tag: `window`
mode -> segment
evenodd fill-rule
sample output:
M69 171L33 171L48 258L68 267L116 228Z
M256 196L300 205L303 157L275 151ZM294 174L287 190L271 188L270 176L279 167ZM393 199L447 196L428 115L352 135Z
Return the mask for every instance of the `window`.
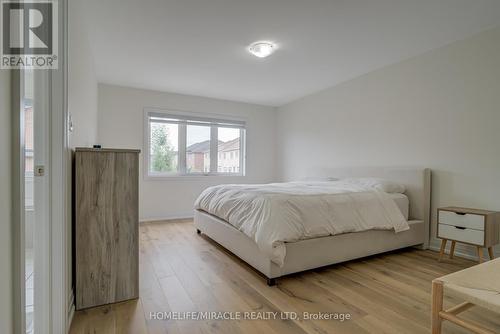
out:
M154 177L186 176L193 175L244 175L245 122L238 120L230 120L200 117L177 112L175 113L163 112L155 110L145 110L146 123L145 151L148 155L145 159L147 176Z

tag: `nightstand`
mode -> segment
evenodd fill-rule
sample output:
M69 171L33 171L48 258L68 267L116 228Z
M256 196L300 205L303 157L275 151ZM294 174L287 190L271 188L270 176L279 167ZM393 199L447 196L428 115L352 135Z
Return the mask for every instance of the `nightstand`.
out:
M499 243L500 221L500 212L476 209L463 208L459 207L445 207L438 209L438 218L437 237L442 239L439 260L443 257L447 241L451 240L450 259L454 258L453 257L456 242L459 242L476 246L479 260L479 263L483 262L483 248L487 248L490 259L494 259L493 246Z

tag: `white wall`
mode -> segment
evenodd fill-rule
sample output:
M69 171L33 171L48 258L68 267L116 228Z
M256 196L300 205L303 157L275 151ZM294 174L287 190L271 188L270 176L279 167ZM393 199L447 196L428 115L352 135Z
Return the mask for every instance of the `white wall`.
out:
M453 205L500 210L500 27L394 65L379 70L316 94L311 95L280 108L277 115L278 133L278 174L286 180L313 175L323 168L334 166L425 166L433 169L432 207L433 221L432 235L435 235L436 208L445 205Z
M97 141L97 81L93 56L88 39L82 14L82 1L68 1L68 112L71 117L74 130L68 134L67 171L66 187L68 195L66 199L67 242L67 258L66 268L67 286L72 288L72 207L71 203L72 183L71 179L72 173L72 148L84 146L92 146ZM67 293L68 307L72 307L73 299L73 293L71 288Z
M99 99L98 138L103 147L126 148L138 148L144 151L143 142L144 107L156 107L193 112L222 114L233 115L246 118L247 124L247 168L245 177L201 177L197 179L183 180L144 180L142 169L142 153L141 157L140 192L140 220L149 220L192 216L193 204L199 193L208 186L223 183L251 183L270 182L274 180L275 163L275 152L274 148L275 138L275 115L274 108L198 97L99 84Z
M0 269L0 304L0 333L12 333L13 329L13 320L12 271L13 267L12 258L12 233L11 200L11 112L12 114L10 102L11 93L10 72L5 70L0 70L0 182L2 185L0 188Z
M68 60L68 112L71 114L74 127L74 131L70 135L69 139L71 147L84 146L92 146L95 142L97 138L97 81L93 57L86 32L81 7L83 4L79 1L69 1L69 17Z

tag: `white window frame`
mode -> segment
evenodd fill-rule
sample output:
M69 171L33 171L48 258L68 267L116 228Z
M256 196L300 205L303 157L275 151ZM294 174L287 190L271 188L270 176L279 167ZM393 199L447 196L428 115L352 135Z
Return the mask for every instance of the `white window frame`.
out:
M240 177L245 176L246 166L246 121L241 118L232 116L215 114L189 112L157 108L144 108L144 146L143 172L145 180L158 180L203 178L210 177ZM175 123L179 124L178 135L178 172L155 173L150 171L150 138L151 132L150 121L150 117L165 118L165 122L172 124ZM210 137L210 172L186 172L187 124L197 125L196 124L211 126ZM240 172L218 172L218 127L231 127L240 129L240 152L239 156Z

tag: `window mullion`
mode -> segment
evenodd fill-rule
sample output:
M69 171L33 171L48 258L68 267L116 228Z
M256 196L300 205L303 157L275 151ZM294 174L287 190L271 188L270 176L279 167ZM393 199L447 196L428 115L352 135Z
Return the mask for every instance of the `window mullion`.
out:
M185 174L187 173L186 162L186 156L187 134L187 128L185 123L181 123L179 124L178 135L178 144L179 150L178 154L179 154L178 160L179 164L179 173L181 174Z
M218 161L218 127L213 125L211 126L210 151L210 173L217 173Z
M239 172L241 175L245 175L245 170L246 152L245 150L246 146L245 142L246 138L246 131L242 129L240 129L240 138L239 157Z
M146 149L144 153L144 168L146 172L147 177L151 174L151 123L149 116L147 116L145 132L146 132L145 143L146 141Z

